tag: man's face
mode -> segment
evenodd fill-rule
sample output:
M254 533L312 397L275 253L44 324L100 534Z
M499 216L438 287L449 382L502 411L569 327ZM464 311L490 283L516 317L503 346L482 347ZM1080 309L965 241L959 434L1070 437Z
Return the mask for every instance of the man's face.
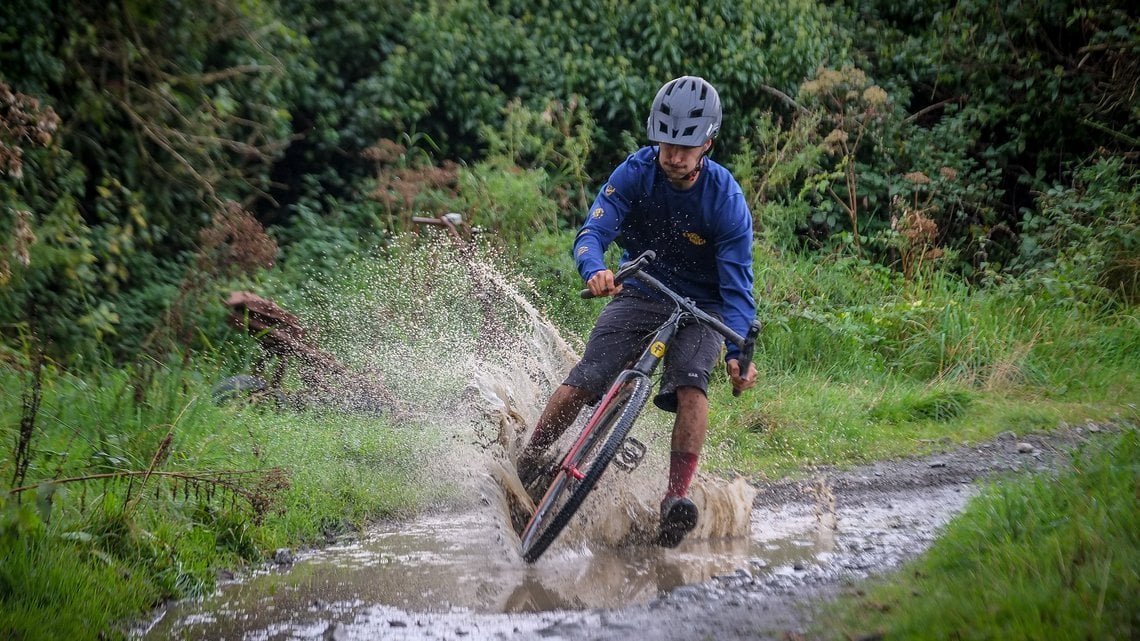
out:
M670 181L676 182L690 180L686 178L696 169L703 154L711 147L712 141L710 140L699 146L686 146L663 142L659 143L658 163Z

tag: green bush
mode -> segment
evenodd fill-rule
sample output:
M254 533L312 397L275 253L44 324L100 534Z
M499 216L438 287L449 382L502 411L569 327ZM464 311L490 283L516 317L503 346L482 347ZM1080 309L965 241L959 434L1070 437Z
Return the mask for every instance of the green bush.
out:
M1015 264L1046 292L1057 296L1079 300L1095 300L1106 295L1134 304L1140 297L1140 214L1140 183L1136 179L1135 168L1118 156L1098 159L1075 171L1073 187L1056 186L1039 195L1037 211L1027 211L1022 222L1020 252Z
M53 3L36 1L0 8L0 40L21 44L0 54L4 103L0 113L6 133L21 121L20 109L9 109L9 96L25 95L57 114L61 136L3 136L4 156L27 151L20 171L5 171L0 181L0 225L5 259L0 261L0 327L10 337L14 327L39 335L51 357L67 362L76 354L111 353L116 359L139 344L138 336L120 336L120 322L128 318L131 335L143 330L141 320L150 318L151 329L162 327L152 293L120 295L123 291L177 285L203 231L229 211L231 202L254 197L268 188L270 168L288 141L291 118L286 106L295 82L304 82L304 68L292 65L300 46L275 18L271 5L259 1L235 6L193 2L170 6L151 0L106 8L75 5L62 12ZM19 266L9 265L8 231L18 229L26 233ZM165 303L172 308L185 302L176 299Z
M951 4L911 1L851 0L840 18L852 39L872 45L856 54L856 63L882 82L889 92L910 97L904 107L913 123L934 133L949 126L951 135L934 140L906 137L917 155L935 158L944 154L943 144L950 143L951 159L914 167L933 177L931 170L945 165L958 171L958 194L968 196L951 226L939 220L940 228L955 237L965 259L979 254L967 267L1000 270L1019 254L1016 227L1034 192L1061 181L1074 162L1104 150L1111 154L1133 154L1140 140L1140 107L1133 96L1140 70L1133 62L1140 51L1140 33L1135 28L1135 13L1124 1L1048 0L1043 2L994 4L985 0L970 0Z
M457 3L432 4L409 19L403 47L385 63L384 81L376 83L375 98L404 130L426 132L451 154L470 156L479 126L502 122L503 108L515 97L537 109L550 97L563 100L582 95L598 127L595 136L599 153L592 163L594 169L611 166L624 155L621 134L632 130L640 140L647 108L656 90L664 81L682 74L704 75L719 88L727 115L722 141L729 154L772 100L762 87L771 86L788 93L821 62L843 57L845 39L835 28L826 10L813 2L732 2L725 0L699 4L592 0L569 8L555 2L465 0Z

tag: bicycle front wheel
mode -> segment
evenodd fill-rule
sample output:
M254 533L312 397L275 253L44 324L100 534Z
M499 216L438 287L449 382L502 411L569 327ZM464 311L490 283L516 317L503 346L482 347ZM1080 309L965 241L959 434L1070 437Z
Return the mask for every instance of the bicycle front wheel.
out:
M537 507L535 513L522 534L522 551L524 560L529 563L536 561L564 529L594 487L624 441L649 397L652 387L651 381L644 374L627 370L615 383L591 416L578 439L562 463L550 487Z

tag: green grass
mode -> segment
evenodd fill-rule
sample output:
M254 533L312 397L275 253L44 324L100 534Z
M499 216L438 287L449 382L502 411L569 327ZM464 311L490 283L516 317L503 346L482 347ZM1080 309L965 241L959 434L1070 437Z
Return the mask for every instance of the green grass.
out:
M128 368L103 371L84 380L49 370L45 376L32 457L24 484L39 486L16 495L0 495L0 637L20 639L79 639L122 634L119 624L165 598L201 595L211 589L219 568L238 570L259 563L273 548L319 544L381 518L405 516L446 495L447 489L423 476L420 458L436 446L430 428L392 424L382 417L321 412L275 412L255 407L217 407L210 401L208 382L217 374L169 367L149 379ZM19 395L5 395L0 405L0 439L14 444L20 415ZM145 485L139 477L54 483L50 480L148 470L168 433L170 447ZM234 470L245 495L211 483L190 483L173 475ZM4 451L0 471L9 482L14 472L14 449ZM0 374L3 389L19 390L23 381L8 372Z
M817 619L828 622L817 632L825 638L848 639L879 633L886 639L990 639L1006 641L1049 639L1135 639L1140 630L1140 434L1134 426L1117 435L1104 447L1078 454L1074 468L1056 477L1037 475L992 486L968 506L924 557L894 574L853 591L833 605Z
M91 546L63 540L45 533L24 532L14 537L9 530L0 544L0 623L0 638L27 641L35 639L94 639L100 630L109 630L126 617L135 616L162 596L145 567L104 556Z
M728 395L723 377L714 383L707 466L770 478L791 474L808 466L824 464L845 466L882 458L922 453L957 443L975 442L1002 433L1053 429L1067 422L1104 421L1135 415L1140 389L1140 320L1135 307L1048 298L1015 286L973 290L951 276L934 273L911 283L882 268L853 260L760 252L756 262L758 314L766 324L757 347L758 386L737 400Z

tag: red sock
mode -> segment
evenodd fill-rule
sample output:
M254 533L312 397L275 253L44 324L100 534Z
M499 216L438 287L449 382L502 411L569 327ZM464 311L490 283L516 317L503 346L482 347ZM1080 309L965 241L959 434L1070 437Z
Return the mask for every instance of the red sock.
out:
M670 456L670 466L668 486L666 496L685 496L696 470L698 462L698 454L673 451Z

